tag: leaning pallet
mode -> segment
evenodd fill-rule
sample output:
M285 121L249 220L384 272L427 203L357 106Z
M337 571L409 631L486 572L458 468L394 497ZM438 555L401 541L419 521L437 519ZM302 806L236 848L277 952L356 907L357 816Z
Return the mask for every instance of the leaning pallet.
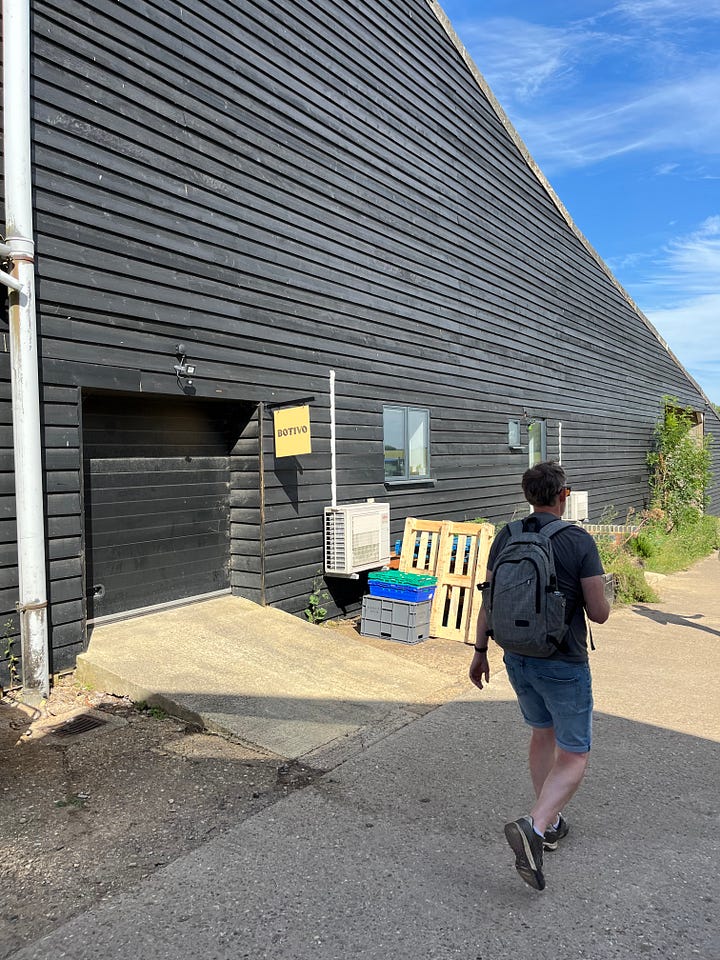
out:
M407 518L404 532L399 569L404 572L432 574L438 579L431 612L430 635L470 643L474 642L474 635L482 597L476 586L485 579L488 556L494 533L494 525L445 521L431 521Z
M439 521L431 521L408 517L406 520L402 543L399 571L409 573L436 575L437 560L440 536L444 524Z
M490 524L459 523L447 522L441 530L436 575L438 581L431 616L431 635L468 643L474 643L476 625L482 598L476 586L485 579L488 556L494 533L494 527Z

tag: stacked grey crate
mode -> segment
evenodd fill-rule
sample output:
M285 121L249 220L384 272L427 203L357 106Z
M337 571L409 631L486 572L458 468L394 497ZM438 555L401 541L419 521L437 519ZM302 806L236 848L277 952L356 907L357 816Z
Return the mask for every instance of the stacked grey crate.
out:
M363 635L383 638L410 644L419 642L429 637L432 600L436 584L436 577L387 571L369 574L368 579L370 594L363 597L361 631Z

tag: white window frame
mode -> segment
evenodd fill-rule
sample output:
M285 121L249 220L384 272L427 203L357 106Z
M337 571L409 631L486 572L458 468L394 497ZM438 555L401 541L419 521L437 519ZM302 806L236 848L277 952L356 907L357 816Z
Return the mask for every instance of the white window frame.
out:
M427 481L431 479L430 469L430 409L409 405L387 404L383 406L383 450L385 454L385 424L386 416L389 411L402 412L404 419L402 456L403 468L402 474L387 475L387 461L385 457L385 473L384 478L386 483L410 483L420 481ZM424 453L426 472L421 474L414 474L410 472L409 459L409 422L411 413L422 415L424 422L424 432L425 436Z

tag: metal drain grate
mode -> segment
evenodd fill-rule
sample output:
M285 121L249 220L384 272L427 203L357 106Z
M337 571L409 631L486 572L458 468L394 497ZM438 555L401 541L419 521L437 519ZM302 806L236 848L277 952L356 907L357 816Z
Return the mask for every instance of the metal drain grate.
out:
M81 734L102 726L106 724L107 720L101 718L90 714L82 714L63 723L52 731L55 736L71 736Z

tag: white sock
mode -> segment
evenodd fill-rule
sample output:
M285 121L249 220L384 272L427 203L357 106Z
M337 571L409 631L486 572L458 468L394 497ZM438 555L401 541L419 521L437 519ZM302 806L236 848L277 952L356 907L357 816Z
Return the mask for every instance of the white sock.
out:
M536 835L541 836L539 837L544 837L544 833L538 830L533 821L533 829Z

